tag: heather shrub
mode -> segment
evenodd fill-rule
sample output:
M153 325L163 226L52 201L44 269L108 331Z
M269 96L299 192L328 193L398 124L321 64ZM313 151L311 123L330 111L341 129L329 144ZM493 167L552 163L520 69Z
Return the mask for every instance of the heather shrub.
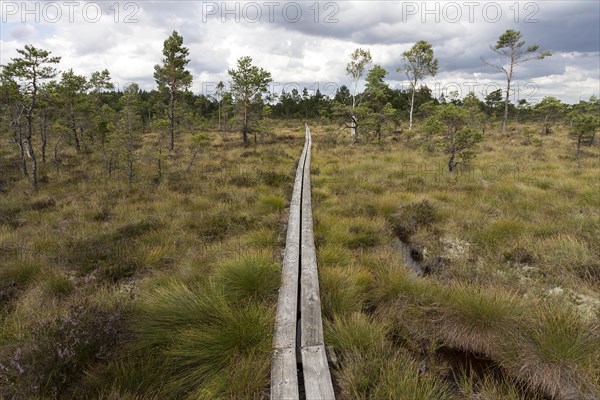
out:
M80 378L87 366L94 363L109 359L113 356L124 333L124 312L123 308L105 309L89 302L70 306L65 314L35 322L27 338L11 347L3 349L0 355L0 397L16 399L38 397L64 397Z

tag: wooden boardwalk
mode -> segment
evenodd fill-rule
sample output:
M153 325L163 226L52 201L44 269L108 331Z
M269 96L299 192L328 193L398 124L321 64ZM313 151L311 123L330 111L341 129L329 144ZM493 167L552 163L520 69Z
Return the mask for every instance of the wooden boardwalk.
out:
M335 399L324 343L320 301L316 251L314 241L311 196L310 171L311 149L311 132L306 124L305 144L298 163L289 214L286 244L282 268L282 282L279 294L274 336L274 347L271 371L271 400L331 400Z

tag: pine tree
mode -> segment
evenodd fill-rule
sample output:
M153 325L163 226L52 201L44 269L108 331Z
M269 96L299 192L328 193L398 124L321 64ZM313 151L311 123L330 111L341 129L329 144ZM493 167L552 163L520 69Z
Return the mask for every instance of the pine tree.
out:
M32 142L33 132L34 118L37 107L38 92L43 80L53 78L56 74L56 69L51 65L59 63L61 57L52 57L51 52L36 48L31 45L27 45L23 48L16 51L22 56L13 59L4 68L3 73L12 78L20 84L20 89L22 93L23 108L27 124L27 130L22 140L25 151L27 155L31 160L31 181L33 190L37 191L38 187L37 166L37 162L36 153Z
M176 104L181 92L187 90L190 86L192 82L192 74L185 68L189 61L189 49L183 46L183 38L177 31L173 31L173 33L164 41L162 65L155 65L154 77L160 90L166 94L168 101L169 135L169 150L174 150L174 135L176 116Z

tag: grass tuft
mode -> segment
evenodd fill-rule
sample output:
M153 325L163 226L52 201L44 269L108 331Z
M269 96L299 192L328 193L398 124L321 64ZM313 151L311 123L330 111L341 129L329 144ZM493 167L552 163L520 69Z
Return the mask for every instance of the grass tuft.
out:
M143 353L156 348L164 358L164 368L168 376L167 383L170 398L179 398L189 390L198 393L206 385L215 388L211 395L238 398L243 398L250 392L258 392L268 386L268 369L269 357L265 357L271 350L274 308L249 299L246 303L233 305L221 291L213 286L191 287L172 281L147 294L138 308L136 322L137 340L135 346ZM241 386L218 384L220 377L234 375L240 362L249 363L256 357L256 363L252 371L260 372L248 379Z
M275 300L280 283L280 267L278 263L274 261L270 253L265 251L255 251L237 255L233 260L222 263L215 272L214 277L215 283L226 296L237 301L246 301L254 299L264 301Z
M343 355L345 352L360 352L366 354L379 350L384 346L386 333L386 328L384 324L373 319L362 313L358 312L345 317L336 318L333 322L326 322L325 327L325 334L326 342Z

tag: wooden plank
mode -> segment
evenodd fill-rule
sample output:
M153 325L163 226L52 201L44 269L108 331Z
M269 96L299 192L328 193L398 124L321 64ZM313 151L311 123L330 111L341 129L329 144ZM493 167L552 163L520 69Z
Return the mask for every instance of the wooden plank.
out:
M305 392L308 399L330 400L335 399L331 378L324 345L323 331L316 250L314 240L311 193L310 166L312 141L309 127L306 125L306 132L308 147L304 172L302 203L301 261L301 316L301 350Z
M274 349L271 370L271 400L298 399L300 395L299 385L303 383L306 400L331 400L335 398L324 345L316 251L314 243L310 174L310 165L312 140L309 128L306 124L305 144L298 164L290 206L286 244L282 266L282 283L279 294L274 337ZM298 362L302 362L303 382L298 382ZM298 322L298 284L300 282L300 311L301 317ZM298 360L297 348L298 346L301 360ZM301 338L300 343L296 343L297 336Z
M286 246L282 266L282 273L275 324L274 343L274 348L294 347L296 339L296 323L298 286L299 244L300 237L299 230L300 223L299 212L299 198L294 205L293 199L290 209L290 215L288 221L288 229L286 241Z
M305 143L298 165L291 200L288 221L286 244L282 266L282 283L279 292L277 311L275 321L274 344L274 349L295 348L296 344L297 303L298 291L300 235L300 220L301 196L304 167L304 161L306 157L307 147Z
M271 375L271 399L275 400L286 399L295 400L299 399L298 380L297 370L296 349L294 348L287 348L285 349L277 349L273 352Z
M302 213L301 258L302 262L301 281L301 313L302 317L301 324L301 347L321 345L324 345L319 287L319 283L316 251L314 241L311 195L310 168L311 153L310 146L307 155L307 160L304 172L304 178L302 202ZM307 138L310 145L310 135ZM310 132L308 128L306 132Z
M305 386L306 399L315 400L334 400L335 396L333 388L324 345L303 347L302 350L302 357Z
M301 209L301 198L304 175L304 166L308 147L306 141L296 170L296 175L290 203L286 241L282 266L282 275L277 308L273 344L274 348L271 367L271 399L299 399L299 392L296 351L297 309L299 269L301 221L300 217Z

